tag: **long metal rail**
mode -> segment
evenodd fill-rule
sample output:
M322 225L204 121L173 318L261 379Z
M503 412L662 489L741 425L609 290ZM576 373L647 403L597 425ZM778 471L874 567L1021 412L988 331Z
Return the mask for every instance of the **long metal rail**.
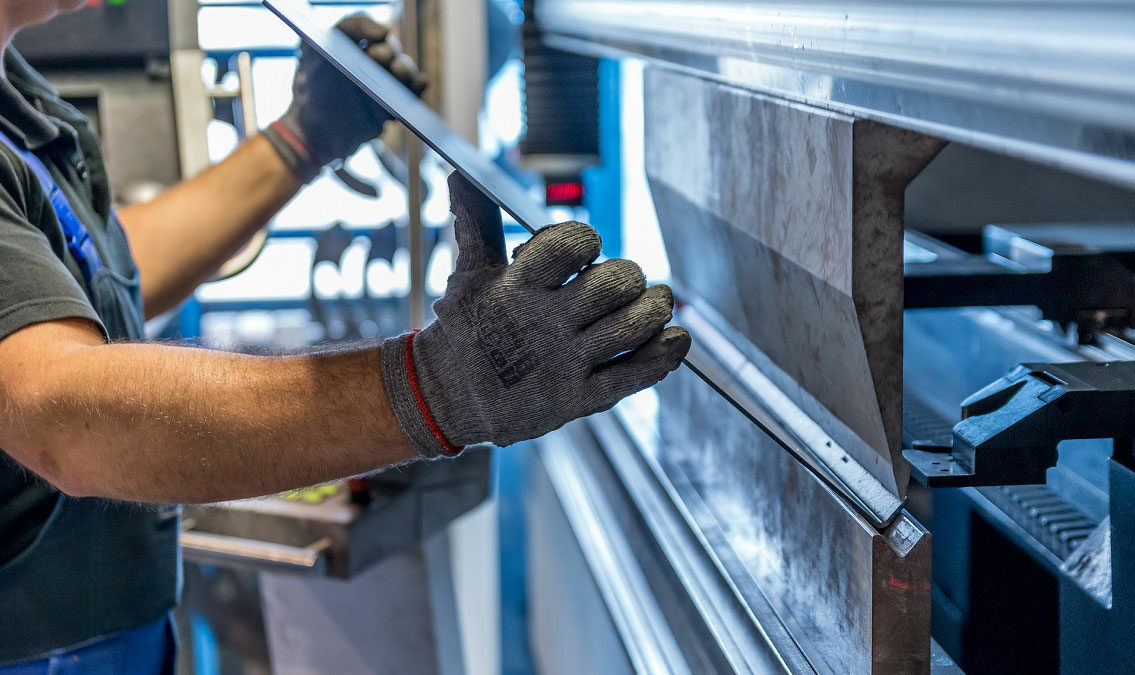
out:
M722 82L1038 162L1135 188L1135 4L1127 0L1071 0L959 2L955 0L848 0L841 2L790 0L540 0L535 16L547 42L560 48L593 55L640 58Z
M404 125L530 233L550 222L546 209L502 170L462 137L450 129L434 112L340 32L325 26L313 16L306 4L297 0L263 0L265 5L300 35L303 39ZM890 524L902 509L903 502L884 490L886 498L877 490L856 490L789 434L783 433L783 424L777 422L777 415L752 392L742 395L747 388L703 350L694 349L683 363L776 442L819 480L848 502L850 506L874 527L881 529Z

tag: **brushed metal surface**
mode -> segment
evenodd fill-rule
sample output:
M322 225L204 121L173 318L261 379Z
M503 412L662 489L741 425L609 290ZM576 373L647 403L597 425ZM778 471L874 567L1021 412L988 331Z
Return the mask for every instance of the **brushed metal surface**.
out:
M938 139L793 103L660 68L648 68L645 75L646 170L677 288L685 300L706 303L776 367L760 367L861 464L893 493L903 495L908 469L901 459L903 189L945 144Z
M855 509L877 529L884 530L899 514L905 504L856 461L759 368L692 306L684 305L676 313L676 318L693 336L693 346L687 360L698 375L823 483L848 500Z
M904 511L886 530L878 531L825 485L782 452L775 443L688 371L678 370L653 390L618 404L614 412L641 455L662 472L719 558L738 562L725 569L734 587L754 608L769 604L783 629L817 672L890 673L928 672L930 665L930 534ZM777 628L766 615L763 623Z
M602 485L582 453L573 448L569 434L555 434L542 440L538 446L543 467L587 565L635 672L663 675L691 675L695 672L686 661L642 568L611 504L604 499Z
M1125 0L1086 3L1062 0L1026 4L1014 0L962 3L945 0L854 0L847 2L740 0L542 0L537 19L553 44L585 53L643 57L707 77L787 98L1079 172L1135 187L1135 40L1135 5Z

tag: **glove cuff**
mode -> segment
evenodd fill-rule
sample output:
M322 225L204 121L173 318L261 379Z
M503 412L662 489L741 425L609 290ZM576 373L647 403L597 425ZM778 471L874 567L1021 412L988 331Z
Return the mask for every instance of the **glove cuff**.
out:
M414 342L417 332L386 340L381 346L381 355L383 379L390 403L403 433L419 453L425 458L452 457L461 453L465 447L455 445L449 441L439 427L423 397L414 356Z
M311 182L322 170L322 166L315 157L297 132L291 128L282 119L274 122L262 131L262 135L268 140L295 176L304 184Z

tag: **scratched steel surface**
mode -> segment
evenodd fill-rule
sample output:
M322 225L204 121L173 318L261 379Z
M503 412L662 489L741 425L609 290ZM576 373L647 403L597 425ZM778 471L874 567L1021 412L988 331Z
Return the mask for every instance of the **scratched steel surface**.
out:
M648 68L645 77L646 170L677 288L683 296L708 305L748 341L739 345L756 363L768 362L767 374L893 494L904 495L908 470L901 458L902 363L902 215L904 187L943 145L941 141L898 129L776 99L660 68Z
M823 2L811 0L543 0L537 4L537 20L553 45L583 53L643 58L707 78L916 131L1090 175L1122 185L1135 186L1135 40L1135 3L1124 0L1022 2L1018 0L986 0L982 2L866 0Z
M716 532L715 546L727 546L743 567L730 569L731 581L749 604L769 603L816 673L918 673L930 670L930 534L904 511L883 532L875 529L719 396L684 368L672 374L657 387L657 397L650 391L618 404L616 412L642 453L658 460L674 484L687 485L701 503L699 524L705 532Z

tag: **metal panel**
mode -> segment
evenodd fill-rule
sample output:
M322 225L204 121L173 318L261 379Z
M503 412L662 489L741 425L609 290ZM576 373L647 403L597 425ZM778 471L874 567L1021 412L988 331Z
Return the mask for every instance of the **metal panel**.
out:
M585 561L631 666L636 672L676 675L689 675L694 672L686 661L667 623L624 529L620 525L614 505L603 497L604 491L593 467L589 468L584 448L573 448L569 435L557 434L541 442L540 459Z
M658 386L658 398L642 395L618 405L615 412L647 463L655 465L689 514L729 578L779 652L799 650L817 672L894 673L924 672L930 669L930 534L904 512L882 533L870 525L831 490L786 455L776 444L687 370L679 370Z
M754 673L811 672L811 666L759 592L745 598L734 583L749 587L744 574L731 578L724 568L737 569L735 556L706 542L720 540L717 528L701 529L691 515L699 502L684 502L675 487L627 433L616 415L608 412L539 439L528 488L531 623L533 644L543 670L551 672L596 672L595 659L612 667L623 661L636 672ZM564 597L563 587L572 589L571 600Z
M651 67L645 81L646 169L677 287L687 301L695 297L709 306L758 349L746 354L857 461L896 495L906 487L906 465L901 461L902 217L904 187L944 144L937 139L775 99L679 73Z
M73 69L80 60L106 69L111 63L144 65L148 59L164 60L170 52L169 8L163 0L152 0L147 2L125 3L87 3L79 11L59 14L46 24L34 25L22 30L13 38L13 44L28 61L38 68L51 64Z
M525 483L526 542L528 555L526 584L528 633L536 671L548 675L575 675L579 673L601 673L605 675L631 675L635 670L596 579L593 565L585 556L565 506L560 502L557 490L541 459L543 452L534 452Z
M353 579L312 579L280 574L260 574L258 579L272 674L277 675L308 675L328 673L359 675L455 675L465 671L450 667L452 650L460 651L463 644L450 625L455 611L452 589L445 586L452 562L438 539L400 551Z
M1135 5L1125 0L1093 2L992 0L985 2L855 0L847 2L712 0L694 3L681 0L544 0L539 7L539 21L555 45L587 53L643 56L719 80L1012 155L1036 160L1135 187L1135 29Z
M181 177L176 138L175 95L171 80L139 70L129 70L46 70L42 71L65 98L74 103L93 118L104 152L113 194L120 197L130 194L132 188L138 185L174 185ZM97 110L90 110L84 105L97 104ZM139 138L148 139L145 143L138 143Z
M691 369L823 483L844 498L877 529L884 529L897 517L904 503L848 454L843 447L819 425L719 330L692 306L684 305L676 312L676 319L689 330L693 338L693 345L688 359ZM765 364L764 371L770 371L775 367Z

